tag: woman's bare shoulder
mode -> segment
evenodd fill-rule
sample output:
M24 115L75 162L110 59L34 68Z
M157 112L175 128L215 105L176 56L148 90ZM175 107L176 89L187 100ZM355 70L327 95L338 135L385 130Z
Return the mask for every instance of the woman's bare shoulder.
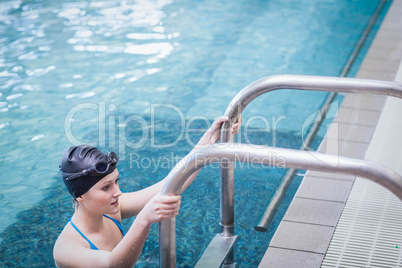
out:
M90 248L80 239L78 232L76 232L70 224L67 224L62 231L56 241L54 245L53 251L53 255L54 259L57 264L62 264L67 265L73 258L71 257L77 254L74 254Z

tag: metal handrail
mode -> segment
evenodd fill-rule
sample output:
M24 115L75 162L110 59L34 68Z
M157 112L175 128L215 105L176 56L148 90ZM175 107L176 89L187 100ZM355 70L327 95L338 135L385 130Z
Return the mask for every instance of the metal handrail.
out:
M234 136L230 131L232 124L236 122L241 113L250 102L259 96L268 92L281 89L289 89L315 91L357 93L373 94L390 96L402 98L402 84L393 82L353 78L337 77L313 76L301 75L276 75L263 78L252 83L244 88L233 98L224 114L229 117L229 120L223 124L221 135L221 142L234 142ZM221 161L221 183L220 206L220 223L222 227L222 235L227 236L234 236L234 169L231 161Z
M381 185L392 192L402 201L402 177L395 172L376 163L370 161L332 155L328 155L315 152L301 151L292 149L276 148L266 146L231 143L220 143L196 150L184 157L171 171L166 178L161 195L180 194L183 186L188 177L197 170L211 163L222 161L233 161L246 162L279 167L286 168L292 168L341 173L363 177ZM175 216L174 218L160 222L159 227L160 259L160 267L176 267L176 247Z
M269 201L263 214L260 219L259 223L254 228L256 231L265 232L267 231L281 203L284 198L288 188L289 188L290 184L297 173L297 169L289 169L282 178L278 185L274 194ZM353 51L350 55L339 76L340 77L347 77L352 67L368 38L368 37L387 1L388 0L382 0L377 7L365 29L364 30ZM326 115L328 108L338 94L337 92L330 92L325 102L322 106L317 117L317 119L311 127L307 136L303 141L303 143L299 150L307 150L313 141Z

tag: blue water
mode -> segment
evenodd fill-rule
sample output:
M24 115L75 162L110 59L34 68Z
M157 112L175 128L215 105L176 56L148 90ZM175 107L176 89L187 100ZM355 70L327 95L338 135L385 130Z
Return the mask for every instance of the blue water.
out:
M51 267L53 244L71 213L71 199L64 189L58 173L60 154L68 145L84 143L115 151L120 157L121 188L125 191L137 190L163 179L178 160L186 154L215 117L223 114L231 99L246 85L262 77L275 74L301 74L338 76L380 1L355 0L319 1L308 0L266 1L138 1L16 1L0 1L0 174L0 267ZM244 122L238 141L299 149L306 120L325 102L326 93L284 90L267 94L252 102L243 112ZM253 229L285 169L258 168L238 165L236 169L236 234L240 237L235 250L236 261L243 267L253 267L258 264L276 227L265 233L256 233ZM219 228L219 171L216 165L204 169L194 183L183 195L183 204L177 222L178 263L182 267L193 266ZM137 267L156 266L159 260L156 225L151 231ZM297 176L292 185L287 199L273 223L277 225L301 179ZM350 75L354 75L363 57L362 52Z

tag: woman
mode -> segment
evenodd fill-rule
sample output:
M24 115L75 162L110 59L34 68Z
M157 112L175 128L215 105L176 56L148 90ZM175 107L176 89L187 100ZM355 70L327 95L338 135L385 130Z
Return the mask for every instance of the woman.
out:
M117 156L113 152L104 154L96 148L87 146L78 146L67 149L63 155L60 168L65 185L70 194L74 197L75 209L74 213L56 241L53 252L56 267L133 267L139 257L152 224L178 215L180 204L180 195L164 196L160 195L164 180L140 191L123 194L119 189L118 180L119 175L116 165L118 161ZM211 127L202 137L194 149L217 143L220 137L220 126L229 119L225 116L215 120ZM137 216L125 235L120 224L122 219ZM183 192L192 182L199 172L192 174L183 187ZM241 122L241 117L238 122L234 124L231 131L235 134L238 132Z

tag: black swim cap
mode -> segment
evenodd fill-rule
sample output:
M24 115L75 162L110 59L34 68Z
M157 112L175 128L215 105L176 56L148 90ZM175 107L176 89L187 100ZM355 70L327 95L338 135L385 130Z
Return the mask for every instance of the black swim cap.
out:
M63 179L63 181L69 193L75 198L84 194L99 181L107 175L111 173L116 169L116 165L118 161L116 154L112 152L105 154L95 147L89 146L81 145L79 146L71 147L65 150L62 157L60 166L59 166Z

